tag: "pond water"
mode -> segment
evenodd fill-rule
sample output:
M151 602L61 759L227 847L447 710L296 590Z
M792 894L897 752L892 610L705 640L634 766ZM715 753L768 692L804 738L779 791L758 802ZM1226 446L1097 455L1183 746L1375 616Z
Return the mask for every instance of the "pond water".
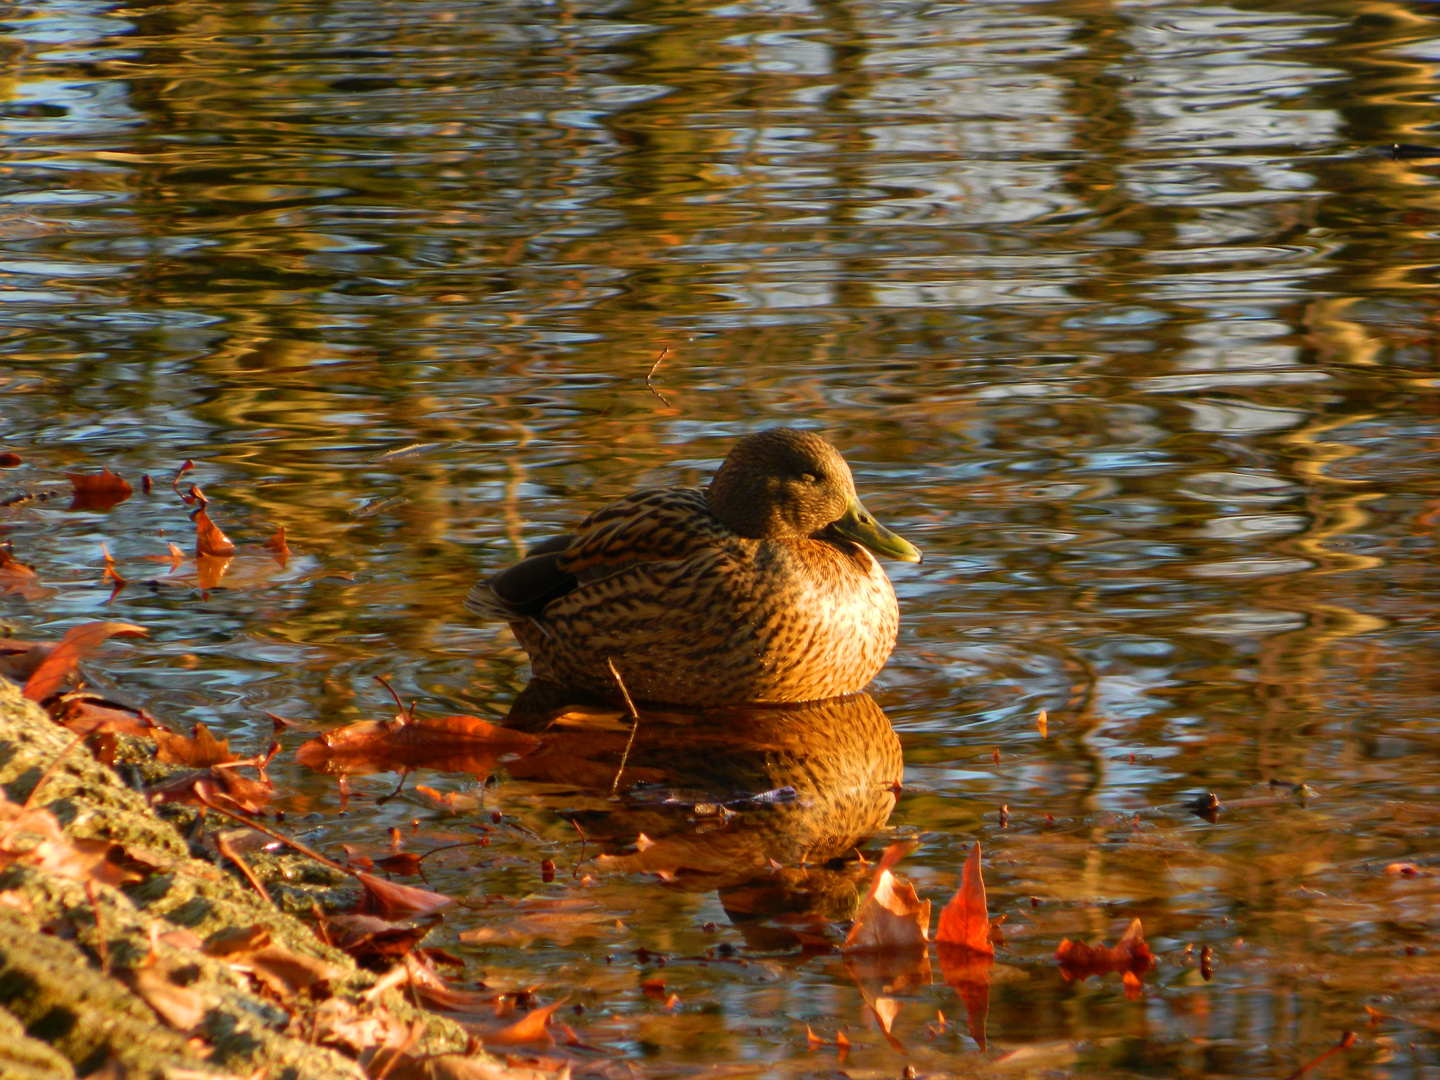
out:
M1310 1075L1439 1077L1440 676L1435 675L1440 509L1440 150L1440 5L1414 1L784 0L332 0L47 1L9 7L0 44L0 448L24 459L1 478L1 533L44 586L0 598L15 633L42 638L102 617L146 625L151 640L108 646L91 670L177 729L201 720L249 753L270 741L269 711L327 726L394 714L380 674L423 714L504 718L527 676L510 631L469 618L459 603L474 579L637 485L703 482L737 435L780 423L822 428L847 455L869 509L925 552L923 565L888 564L903 609L899 644L870 693L900 739L904 788L865 853L918 836L900 871L937 904L949 899L970 844L981 841L992 915L1005 916L983 1050L940 975L895 990L894 1050L839 953L860 866L803 867L782 806L732 851L729 826L608 794L605 766L504 771L487 781L443 771L398 775L354 776L344 812L335 779L297 764L293 733L272 770L287 825L332 854L400 827L415 851L492 828L491 845L438 859L429 881L467 903L430 937L469 962L459 980L570 1000L577 1072L619 1076L828 1075L1287 1077L1354 1029L1359 1041ZM215 519L243 549L221 587L205 591L155 558L194 535L169 479L188 457ZM1067 983L1053 959L1061 939L1114 941L1137 916L1160 962L1133 1002L1114 976ZM656 828L756 870L670 876L597 861L573 822L606 830L612 854ZM104 467L136 481L136 495L107 512L67 511L65 474ZM668 783L713 792L704 743L666 759ZM724 780L756 797L788 786L745 761ZM480 798L474 814L445 817L414 785ZM293 554L286 566L246 549L284 525ZM103 541L130 583L114 597L101 579ZM1223 804L1213 823L1186 808L1208 792ZM853 1049L809 1048L805 1027ZM876 750L890 737L862 705Z

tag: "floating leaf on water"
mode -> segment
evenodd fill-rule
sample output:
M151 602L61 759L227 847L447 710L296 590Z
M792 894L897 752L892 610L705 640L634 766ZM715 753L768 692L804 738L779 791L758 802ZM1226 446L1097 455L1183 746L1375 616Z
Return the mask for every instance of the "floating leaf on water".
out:
M38 576L32 568L14 559L12 551L7 547L0 547L0 596L9 595L17 595L28 600L40 600L54 595L56 590L40 583Z
M547 1028L551 1015L568 1000L568 996L549 1005L532 1010L517 1022L494 1032L480 1035L485 1046L510 1046L532 1044L552 1045L554 1041Z
M1116 946L1092 945L1062 940L1055 954L1065 980L1083 980L1091 975L1115 972L1132 975L1138 987L1138 977L1154 968L1156 961L1144 938L1140 919L1136 917Z
M354 875L366 891L359 912L389 918L406 918L430 914L452 904L453 898L433 891L394 883L364 872L359 872Z
M214 765L237 761L239 756L230 751L227 740L216 740L203 723L195 723L191 737L161 729L154 733L158 745L157 760L169 764L185 765L194 768L207 768Z
M215 556L227 558L234 555L237 549L233 543L209 517L206 506L202 504L191 516L197 528L196 543L196 553L197 559L204 556Z
M73 511L106 511L129 498L133 492L129 483L106 468L99 474L66 474L74 489L72 501L67 509Z
M914 843L894 843L888 848L878 864L869 891L862 901L851 930L842 948L847 951L924 950L929 936L930 900L920 902L912 884L894 876L889 869L914 847Z
M364 721L331 731L301 745L296 756L301 763L315 770L351 775L423 767L482 775L494 768L502 755L528 752L540 744L538 739L526 733L501 727L471 716L410 719L400 715L389 721Z
M24 695L32 701L44 701L59 689L83 655L112 636L144 636L149 632L141 626L118 622L91 622L71 628L25 683Z
M961 883L955 895L941 912L935 940L939 943L962 949L967 949L983 956L994 956L994 948L989 939L990 927L986 893L980 866L980 845L977 841L963 866Z

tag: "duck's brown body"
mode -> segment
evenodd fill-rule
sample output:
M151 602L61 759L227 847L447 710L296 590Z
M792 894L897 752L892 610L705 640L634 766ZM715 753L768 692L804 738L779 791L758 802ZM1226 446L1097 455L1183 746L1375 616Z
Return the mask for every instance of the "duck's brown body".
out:
M574 534L545 543L521 563L473 587L465 603L475 613L508 621L531 657L535 677L608 695L617 691L607 660L614 662L632 698L693 707L814 700L858 691L879 672L894 646L898 622L896 595L884 571L866 548L822 526L802 525L798 536L760 537L743 535L716 513L713 488L659 488L622 497L584 520ZM848 468L829 444L809 435L831 453L853 498ZM875 524L855 501L859 514L888 541L911 548Z

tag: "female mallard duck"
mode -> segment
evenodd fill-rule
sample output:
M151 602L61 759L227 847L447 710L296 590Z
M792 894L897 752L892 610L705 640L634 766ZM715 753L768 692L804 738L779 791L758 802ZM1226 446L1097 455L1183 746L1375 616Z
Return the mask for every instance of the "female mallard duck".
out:
M574 533L542 542L523 561L472 587L464 604L474 614L508 621L532 661L535 677L608 695L616 691L606 660L613 660L632 698L693 707L814 700L858 691L880 670L894 646L899 610L892 585L871 552L911 562L921 561L918 549L878 524L857 498L850 469L832 444L810 431L773 429L746 437L736 444L707 488L659 487L623 497L587 517Z

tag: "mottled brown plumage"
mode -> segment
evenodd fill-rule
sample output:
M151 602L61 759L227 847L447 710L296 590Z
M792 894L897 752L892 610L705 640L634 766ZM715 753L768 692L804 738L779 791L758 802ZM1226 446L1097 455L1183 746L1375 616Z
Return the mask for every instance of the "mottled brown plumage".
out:
M772 428L738 442L708 488L659 488L627 495L589 516L573 534L539 544L524 561L474 586L465 603L472 612L509 622L532 660L536 677L605 694L616 691L606 661L612 658L632 696L641 700L702 707L751 702L806 701L854 692L870 681L887 659L895 640L899 612L892 586L870 550L918 562L918 551L877 524L856 498L850 470L836 449L814 433Z

